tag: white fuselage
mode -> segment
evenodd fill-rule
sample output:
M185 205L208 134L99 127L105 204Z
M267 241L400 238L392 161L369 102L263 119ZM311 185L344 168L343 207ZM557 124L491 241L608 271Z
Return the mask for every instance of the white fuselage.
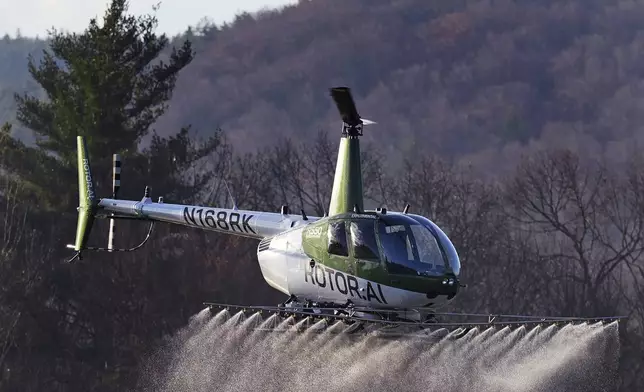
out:
M345 304L349 300L357 306L376 308L398 308L421 307L431 302L436 305L447 302L447 296L442 296L429 300L425 294L412 292L367 280L329 267L315 262L304 253L302 245L302 226L263 240L259 243L257 256L262 273L267 283L276 289L288 295L294 295L301 300L309 300L321 303L326 302L340 304Z

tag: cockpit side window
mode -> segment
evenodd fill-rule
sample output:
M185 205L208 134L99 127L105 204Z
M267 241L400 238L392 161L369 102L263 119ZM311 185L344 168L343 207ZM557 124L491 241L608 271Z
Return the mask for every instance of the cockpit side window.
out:
M330 222L328 226L328 252L335 255L344 256L348 256L348 252L346 230L345 221L337 221L335 222Z
M357 220L350 223L351 239L354 257L358 259L378 261L380 260L378 244L377 243L375 231L375 222L372 220Z

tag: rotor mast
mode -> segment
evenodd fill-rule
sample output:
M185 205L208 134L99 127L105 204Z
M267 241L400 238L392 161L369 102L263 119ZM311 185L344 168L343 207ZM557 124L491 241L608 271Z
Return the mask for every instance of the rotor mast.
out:
M329 216L355 211L362 212L364 208L363 204L363 183L361 167L359 137L362 136L363 122L357 111L349 88L345 87L331 88L331 95L342 117L343 125L336 166L329 210Z

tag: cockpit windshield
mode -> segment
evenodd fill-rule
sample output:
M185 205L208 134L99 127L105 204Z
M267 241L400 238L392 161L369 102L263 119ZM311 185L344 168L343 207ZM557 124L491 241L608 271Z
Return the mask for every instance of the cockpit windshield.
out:
M389 216L379 221L379 236L383 249L389 272L400 274L411 274L436 275L445 273L448 261L443 252L436 236L431 232L429 228L410 218L397 216Z
M412 214L408 214L411 218L428 228L434 235L437 239L441 247L442 252L445 257L452 272L457 276L460 274L461 265L459 257L455 247L447 235L433 222L423 216Z
M355 218L330 222L328 226L328 249L329 254L345 257L351 256L359 260L377 262L384 261L389 272L394 274L438 276L448 273L452 273L458 276L460 272L460 261L456 250L450 240L437 225L422 216L411 214L395 214L387 215L383 214L376 219Z

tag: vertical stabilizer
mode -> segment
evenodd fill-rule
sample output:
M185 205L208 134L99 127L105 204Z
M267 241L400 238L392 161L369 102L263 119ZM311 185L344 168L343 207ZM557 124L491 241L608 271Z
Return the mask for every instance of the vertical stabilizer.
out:
M79 251L83 250L86 246L87 240L93 224L94 218L94 211L96 207L96 203L95 188L93 182L87 150L83 136L77 136L78 172L79 201L76 237L74 246L74 250Z
M343 123L342 134L339 149L329 210L329 216L353 211L356 205L359 211L363 211L363 187L361 166L359 137L362 136L363 121L358 114L349 88L345 87L331 88L331 95L335 102L341 115Z

